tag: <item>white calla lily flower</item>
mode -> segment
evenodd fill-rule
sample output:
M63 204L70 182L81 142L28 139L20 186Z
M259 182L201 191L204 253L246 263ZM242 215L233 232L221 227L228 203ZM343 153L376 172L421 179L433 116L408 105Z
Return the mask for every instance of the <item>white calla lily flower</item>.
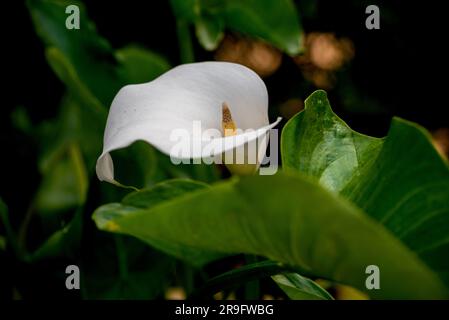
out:
M109 152L124 148L139 140L145 141L166 154L172 155L177 142L172 139L173 132L187 132L191 138L190 142L200 147L186 148L179 158L188 159L218 158L233 150L241 150L259 140L257 162L251 170L258 167L266 151L268 140L268 132L282 119L270 124L268 117L268 96L265 84L255 72L239 64L224 62L202 62L182 65L174 68L152 81L144 84L128 85L122 88L115 97L110 108L105 130L103 151L97 161L96 170L99 180L115 183L113 162ZM200 123L201 130L216 129L223 134L208 141L196 141L194 122ZM206 144L210 145L205 154Z

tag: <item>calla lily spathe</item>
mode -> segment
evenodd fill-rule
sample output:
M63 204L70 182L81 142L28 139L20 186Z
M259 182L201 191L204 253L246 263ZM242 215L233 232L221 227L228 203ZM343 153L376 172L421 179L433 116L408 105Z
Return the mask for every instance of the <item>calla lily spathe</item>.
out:
M238 128L243 130L252 129L257 130L257 135L253 133L247 142L262 137L267 136L267 132L277 124L280 119L270 125L268 118L268 96L266 86L262 80L255 72L241 65L227 62L201 62L181 65L174 68L152 81L144 84L128 85L122 88L115 97L110 108L105 130L103 151L97 161L96 170L99 180L115 183L113 164L110 152L130 145L137 140L144 140L166 154L170 154L175 143L169 139L173 130L182 129L192 132L192 122L199 120L203 129L222 129L222 106L225 102L231 111L233 120ZM219 140L233 137L222 137L216 139L217 145L214 156L218 156L234 148L243 148L238 143L231 146L227 144L221 144ZM192 159L202 158L201 150L193 150L185 156ZM263 150L259 150L259 154L265 154L266 148L266 143Z

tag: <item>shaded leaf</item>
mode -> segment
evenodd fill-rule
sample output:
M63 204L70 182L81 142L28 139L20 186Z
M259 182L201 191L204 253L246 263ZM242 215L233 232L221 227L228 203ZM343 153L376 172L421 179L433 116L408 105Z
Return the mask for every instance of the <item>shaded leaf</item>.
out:
M83 253L83 261L80 267L82 272L83 285L81 289L83 298L86 299L154 299L162 296L164 290L173 276L175 269L175 259L153 249L136 239L115 235L112 237L97 233L87 246L95 248L102 248L102 250L94 249L89 250L89 253Z
M148 209L112 204L101 207L94 213L93 218L100 229L132 235L154 245L155 241L168 246L159 248L184 259L182 254L186 251L229 254L244 253L260 255L288 265L297 266L316 277L325 278L353 286L366 292L365 281L366 277L365 270L368 265L375 264L382 270L382 289L367 292L373 298L430 298L447 297L447 291L438 278L410 251L392 236L389 232L346 201L337 197L310 180L296 175L279 174L274 176L256 176L225 182L169 200Z
M268 261L263 261L249 264L229 271L219 275L209 280L190 297L194 299L211 295L222 290L231 290L242 285L243 283L270 276L290 269L289 267L281 263L267 260Z
M139 209L149 209L165 201L179 197L194 191L203 189L207 187L205 184L187 180L170 180L158 184L151 189L143 190L130 194L124 198L121 204L117 203L108 204L103 206L98 209L99 213L96 220L97 225L102 229L109 231L123 233L127 234L127 232L122 232L120 225L116 222L121 218L139 211ZM197 250L155 237L148 237L140 239L159 249L189 262L194 265L201 265L224 256L215 252L209 252L206 250Z
M174 165L171 161L169 156L164 154L144 141L136 141L131 146L118 150L112 152L112 157L117 160L114 168L116 180L120 181L125 185L131 185L140 188L146 188L154 186L156 183L170 179L192 179L210 183L218 180L219 176L219 172L216 166L203 164L195 165L184 164L178 165Z
M83 219L82 210L80 207L76 212L71 221L63 228L55 232L37 249L29 256L29 260L33 262L41 260L46 258L62 256L71 258L75 257L79 249L82 235L82 229Z
M30 133L32 129L32 123L28 113L26 109L22 106L17 106L11 113L11 122L14 127L15 128L25 133Z
M9 215L8 208L6 204L0 196L0 225L4 229L6 236L7 237L3 239L5 248L8 243L17 255L20 254L16 235L12 227L9 219Z
M41 213L45 213L64 210L83 204L86 197L88 183L87 172L78 145L74 144L70 144L60 150L59 155L54 157L53 161L49 163L47 169L44 173L44 177L36 197L36 209Z

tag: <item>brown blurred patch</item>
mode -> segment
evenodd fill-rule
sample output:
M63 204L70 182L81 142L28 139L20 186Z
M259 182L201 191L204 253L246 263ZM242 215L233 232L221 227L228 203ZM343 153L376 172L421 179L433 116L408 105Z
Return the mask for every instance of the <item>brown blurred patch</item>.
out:
M449 128L442 128L435 130L432 134L432 141L436 149L441 155L447 159L449 159Z
M184 289L180 287L169 287L165 292L165 299L168 300L185 300L186 298L186 293Z
M262 41L227 34L221 43L215 54L215 59L219 61L225 61L238 63L244 65L253 70L262 77L266 77L274 73L279 67L282 61L282 56L281 52L269 44Z
M333 33L323 33L313 32L306 35L305 40L305 54L293 58L294 60L301 70L305 78L312 82L317 87L325 89L331 89L335 84L335 77L334 72L342 67L346 63L350 61L354 56L354 46L352 41L347 38L337 38Z

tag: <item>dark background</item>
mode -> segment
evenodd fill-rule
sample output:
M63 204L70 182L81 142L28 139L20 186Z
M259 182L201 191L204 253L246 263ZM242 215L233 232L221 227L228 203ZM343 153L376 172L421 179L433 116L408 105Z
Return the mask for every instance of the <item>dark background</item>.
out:
M359 90L369 99L379 100L387 113L386 118L396 115L419 123L431 129L447 125L443 116L445 108L439 93L444 92L447 61L445 11L441 1L428 1L414 4L408 1L318 1L317 10L314 16L300 15L305 31L327 31L346 36L354 41L356 53L350 69L350 73ZM55 115L62 92L63 86L48 66L44 56L43 45L36 35L25 6L21 1L11 1L4 5L2 20L4 66L6 70L3 75L7 101L2 108L2 121L8 122L8 114L16 105L24 105L36 122ZM174 65L179 62L174 18L168 1L143 1L129 0L125 2L93 1L85 1L90 18L95 22L100 34L111 42L115 49L131 42L139 43L152 50L164 54ZM377 4L381 12L381 30L367 30L365 26L365 9L368 4ZM295 81L300 72L288 64L284 58L284 66L271 78L289 76ZM212 55L199 48L196 42L197 60L212 59ZM278 93L275 83L268 78L269 91ZM333 101L333 107L339 110L338 101ZM301 14L301 1L296 1Z

